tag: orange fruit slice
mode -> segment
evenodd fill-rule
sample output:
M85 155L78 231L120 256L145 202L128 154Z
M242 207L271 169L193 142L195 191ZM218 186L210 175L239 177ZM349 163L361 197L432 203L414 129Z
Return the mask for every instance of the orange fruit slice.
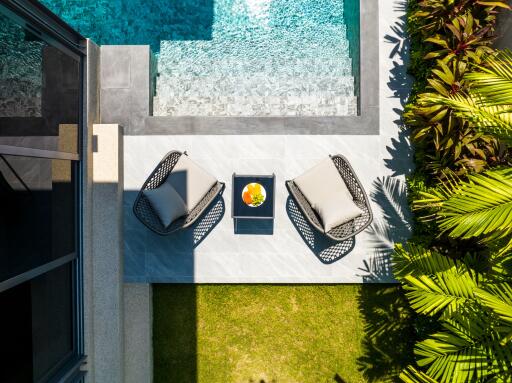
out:
M247 204L252 204L252 197L250 192L249 191L245 191L247 192L244 192L242 198L243 196L243 201Z

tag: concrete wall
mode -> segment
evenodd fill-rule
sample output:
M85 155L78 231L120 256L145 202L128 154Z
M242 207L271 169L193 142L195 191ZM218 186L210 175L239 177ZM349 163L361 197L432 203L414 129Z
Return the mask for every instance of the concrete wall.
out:
M92 193L93 173L92 140L93 124L98 123L100 118L99 111L99 82L100 60L100 48L88 39L87 44L86 83L85 95L86 103L84 130L82 138L83 144L83 160L82 164L83 178L83 183L82 187L83 193L82 207L83 215L82 219L83 225L83 295L84 317L84 351L85 355L93 355L94 345L93 316L93 272L92 267L93 263L92 250ZM94 365L89 357L88 362L84 367L88 372L85 379L89 382L94 382Z
M94 150L93 156L92 215L93 220L92 235L93 272L92 281L94 347L92 359L94 364L94 381L100 383L124 383L124 358L123 277L123 233L122 218L123 168L122 164L123 154L123 137L121 128L117 124L103 125L93 125Z
M123 175L123 126L141 118L136 114L130 114L130 109L148 114L150 110L150 90L149 67L151 57L149 47L114 47L100 48L88 40L88 57L86 69L86 108L85 113L83 177L83 252L84 304L84 352L88 359L83 369L87 371L86 382L95 383L152 382L152 295L151 284L124 284L123 279ZM120 106L127 108L124 113Z

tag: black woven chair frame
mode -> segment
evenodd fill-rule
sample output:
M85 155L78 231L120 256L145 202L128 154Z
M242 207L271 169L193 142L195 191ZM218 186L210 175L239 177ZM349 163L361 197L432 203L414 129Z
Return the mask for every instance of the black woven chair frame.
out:
M202 215L219 194L223 191L225 184L218 181L192 210L189 214L174 221L167 227L164 226L153 209L148 199L144 196L143 191L157 188L165 181L182 155L187 155L186 152L174 151L170 151L162 160L148 178L143 185L137 196L133 206L133 211L136 217L147 227L154 232L160 235L167 235L178 230L186 228L195 223Z
M352 167L344 156L338 154L330 156L338 171L345 183L353 198L354 202L363 212L363 214L348 222L333 228L329 232L325 232L320 218L297 186L292 180L286 181L288 190L307 220L314 228L323 233L328 237L337 241L344 241L354 236L362 231L371 224L373 217L368 198L363 188Z

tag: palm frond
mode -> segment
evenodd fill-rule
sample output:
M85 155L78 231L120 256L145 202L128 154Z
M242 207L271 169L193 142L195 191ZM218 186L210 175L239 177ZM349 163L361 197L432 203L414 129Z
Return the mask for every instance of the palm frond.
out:
M456 271L451 269L435 274L434 276L424 275L416 276L408 275L403 278L407 297L411 306L417 313L425 315L433 315L442 312L444 318L448 318L466 305L471 304L474 298L474 289L479 285L476 276L466 271Z
M415 354L417 357L417 362L420 367L424 367L428 366L427 371L428 375L442 383L464 383L474 381L482 381L482 379L492 373L488 368L487 351L485 346L481 343L468 340L456 333L446 332L441 332L434 335L430 338L418 343L415 349Z
M484 65L477 66L477 71L465 74L465 78L472 82L472 90L481 96L480 102L483 106L512 105L512 54L509 50L499 51L496 55L487 55L484 60Z
M392 262L394 274L397 279L401 279L408 275L418 276L423 274L430 275L443 271L451 270L456 271L459 265L454 260L435 251L425 249L421 246L410 243L406 245L397 244L392 258Z
M438 383L438 381L432 378L423 372L419 370L412 366L409 366L400 373L399 378L405 383Z
M465 119L473 124L478 129L484 132L496 135L504 140L510 141L512 136L512 113L511 106L496 105L482 106L479 98L470 95L456 94L445 96L438 94L429 94L428 97L424 94L419 101L424 108L432 107L435 105L441 105L451 108L456 116Z
M417 203L437 208L436 214L441 231L448 233L451 237L467 239L480 236L483 240L491 241L507 239L512 233L512 169L489 171L483 174L469 175L469 180L455 185L451 184L433 193L423 193L425 198Z
M469 182L461 182L458 191L443 203L438 213L440 228L443 232L448 232L451 237L467 239L484 235L494 240L504 238L512 233L512 169L489 171L483 174L469 175Z
M503 376L508 373L508 363L512 355L512 351L499 346L498 342L493 335L493 331L489 329L487 318L483 311L467 310L458 313L442 324L445 330L434 334L429 338L418 343L414 351L417 356L417 362L420 367L427 367L426 373L431 377L442 382L461 382L484 381L489 377Z
M503 347L512 340L512 286L507 283L502 283L498 284L491 284L487 285L483 288L478 288L475 290L475 294L479 299L482 305L493 311L499 318L503 325L500 332L505 334L500 343Z

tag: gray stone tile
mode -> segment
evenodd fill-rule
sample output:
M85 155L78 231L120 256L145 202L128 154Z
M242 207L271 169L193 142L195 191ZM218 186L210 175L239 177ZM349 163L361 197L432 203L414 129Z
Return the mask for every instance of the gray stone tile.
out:
M102 123L116 123L122 125L125 129L129 129L130 125L130 119L132 111L130 99L131 89L101 89L101 109L100 111Z
M130 46L131 70L131 80L130 87L133 89L144 89L149 97L150 81L150 76L151 68L150 47L146 45L142 45L140 46Z
M101 72L101 86L103 89L118 88L129 88L131 85L131 61L130 48L125 46L107 46L105 45L101 47L101 64L100 68Z

